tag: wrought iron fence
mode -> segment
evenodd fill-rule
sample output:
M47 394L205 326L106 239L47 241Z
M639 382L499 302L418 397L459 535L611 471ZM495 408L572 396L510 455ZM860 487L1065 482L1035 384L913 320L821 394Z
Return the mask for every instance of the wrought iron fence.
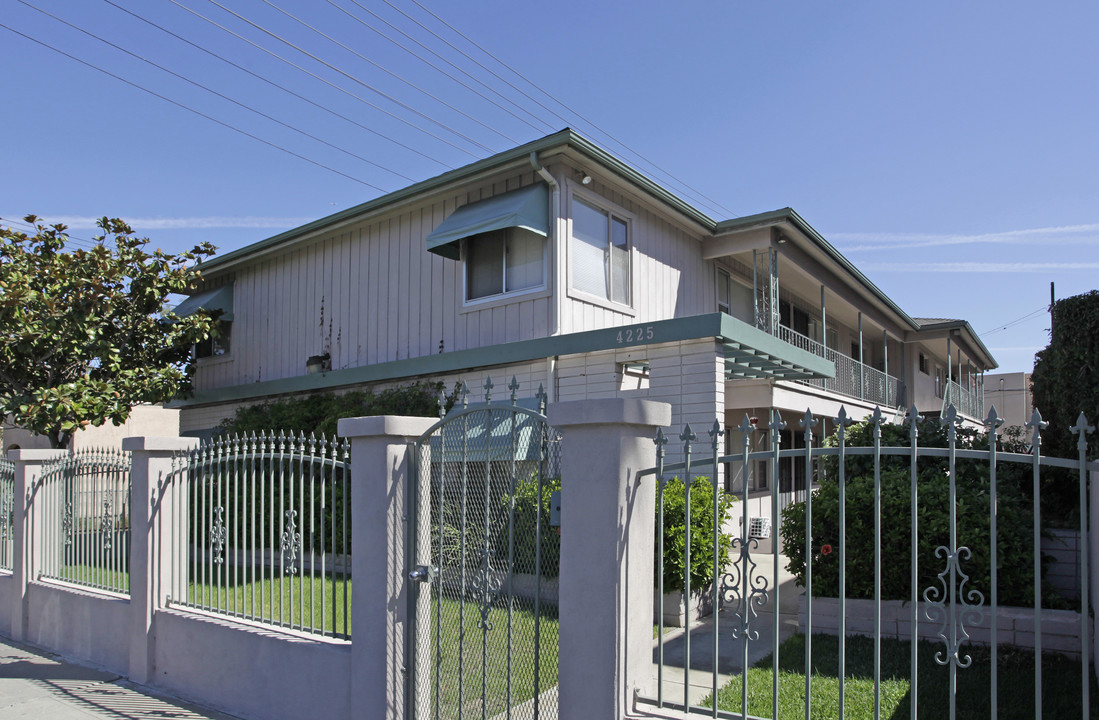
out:
M175 483L173 567L171 571L171 603L236 618L342 639L350 639L351 557L350 463L348 442L331 438L271 432L225 437L176 455L171 482Z
M13 570L14 538L14 464L9 460L3 457L0 461L0 570Z
M781 340L833 362L836 370L836 377L796 381L812 386L890 408L896 408L904 402L902 380L849 357L785 326L779 326L778 336Z
M786 716L821 712L814 694L829 693L828 708L844 708L846 686L854 680L844 664L852 659L846 636L859 633L872 636L872 656L859 667L870 668L875 718L882 716L882 672L883 602L896 595L892 634L908 641L906 668L890 670L892 677L907 681L907 717L956 717L960 678L985 689L965 693L964 702L981 704L980 717L996 717L1008 703L1028 704L1027 716L1043 716L1043 643L1079 658L1078 683L1059 676L1069 690L1050 691L1045 703L1062 702L1050 716L1091 717L1088 525L1088 476L1099 471L1099 462L1086 460L1086 435L1094 430L1082 413L1071 430L1078 436L1079 457L1071 460L1041 456L1041 430L1047 426L1036 411L1028 424L1028 447L1006 447L996 431L1003 422L992 409L985 421L987 439L959 432L963 422L952 405L941 419L921 419L913 406L902 426L886 424L879 407L864 425L855 426L841 408L831 445L812 447L818 420L808 411L800 421L805 447L781 449L781 431L787 426L774 411L769 426L771 450L751 453L747 440L739 453L719 457L724 431L716 421L706 444L687 427L680 436L684 462L664 464L664 434L657 434L656 467L644 472L657 477L659 509L673 477L685 479L689 528L692 487L713 483L723 463L737 464L746 479L758 460L767 462L772 477L784 457L805 463L805 473L821 485L783 515L782 546L803 589L801 672L782 653L779 601L780 552L762 556L746 522L730 541L721 539L721 521L710 522L707 537L686 543L681 565L683 583L690 592L698 542L713 543L705 560L716 607L712 635L714 658L723 632L740 644L738 667L726 689L735 700L732 707L702 707L691 702L690 688L708 673L684 666L682 698L666 698L663 618L657 631L658 682L656 696L645 701L718 717L779 717L781 702ZM1041 542L1044 531L1043 503L1061 502L1060 523L1071 517L1080 534L1077 596L1068 600L1052 598L1043 579ZM837 627L824 630L838 637L837 683L823 691L814 644L814 602L825 602L838 603ZM1058 604L1074 606L1076 628L1056 643L1043 637L1044 608ZM749 644L765 642L772 666L749 689ZM1003 604L1025 605L1027 633L1016 633L1000 625ZM1003 661L1004 648L1025 636L1033 638L1033 662L1021 669L1019 650ZM771 512L777 526L781 515L778 483L771 483ZM658 548L657 583L664 583L664 546ZM719 689L718 664L714 661L709 683L716 699ZM691 657L691 629L679 641L683 657ZM779 685L801 674L801 688ZM739 429L747 439L752 429L747 416ZM945 674L941 682L927 676L937 666ZM728 542L728 564L722 559L722 542ZM737 499L747 504L747 481ZM948 692L930 701L938 685ZM976 664L973 647L985 645ZM921 433L936 441L921 446ZM1064 667L1053 675L1072 676ZM719 513L716 491L712 513ZM766 561L772 575L760 571ZM969 681L967 671L982 679Z
M43 543L40 577L60 580L95 589L124 594L129 594L130 503L131 497L129 453L113 449L84 449L44 466L36 502L42 502L43 532L39 536Z

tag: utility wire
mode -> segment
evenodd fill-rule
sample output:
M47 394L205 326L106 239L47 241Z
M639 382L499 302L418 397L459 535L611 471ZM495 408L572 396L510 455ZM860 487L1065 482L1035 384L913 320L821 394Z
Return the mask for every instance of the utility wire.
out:
M0 225L8 225L10 229L15 229L21 232L26 231L37 233L38 229L33 225L22 220L4 219L0 218ZM91 249L102 243L96 241L90 240L69 234L66 229L65 233L67 237L73 244ZM52 223L46 226L52 225L57 223Z
M1020 317L994 329L981 333L982 336L990 335L1010 328L1031 319L1040 314L1045 314L1048 310L1048 306L1042 306L1024 316Z
M338 146L312 134L238 101L211 88L188 78L112 42L79 27L33 5L25 0L16 1L71 28L103 43L132 57L231 103L333 149L360 160L374 167L391 172L388 168L381 166L367 158Z
M390 96L367 83L309 52L223 5L215 0L206 0L258 30L281 42L345 77L413 113L420 116L457 136L462 138L488 152L493 152L491 148L485 146L423 113ZM478 157L476 154L393 113L376 106L371 106L395 119L416 129L472 157Z
M358 7L376 19L489 91L540 123L542 127L537 126L515 112L489 97L419 54L350 12L332 0L327 0L327 2L411 55L513 117L537 132L554 131L554 126L502 94L478 78L368 8L357 0L350 0Z
M0 27L43 47L126 84L178 107L277 150L353 181L384 193L387 190L314 160L248 132L154 91L64 51L45 42L17 30L0 22Z
M542 94L570 112L625 150L651 167L693 193L712 208L729 214L735 217L737 214L657 165L593 122L555 97L473 40L416 0L411 2L488 56ZM493 75L567 124L568 120L535 99L448 42L440 37L439 39ZM389 0L382 1L438 38L438 35L398 8Z
M297 64L254 42L175 0L168 0L173 4L214 26L263 52L331 87L366 105L386 114L391 114L367 100L327 80ZM454 166L439 160L411 146L379 133L371 131L378 135L387 139L399 146L449 169L454 169ZM413 125L416 129L430 135L432 134ZM396 118L406 124L412 125L401 118Z
M110 0L102 0L106 3L159 30L255 78L289 94L311 105L316 108L348 122L383 139L387 140L403 147L407 147L393 139L372 129L353 119L335 111L230 60L181 36ZM408 181L413 182L413 178L364 158L356 156L365 162Z
M517 145L518 141L486 123L472 116L428 91L411 82L402 76L395 73L299 18L269 0L263 0L265 4L271 7L333 43L353 54L357 57L410 87L488 130ZM492 152L491 148L485 146L466 136L451 130L457 134L487 151ZM430 117L411 108L407 108L431 121L437 122ZM439 123L443 127L448 127Z

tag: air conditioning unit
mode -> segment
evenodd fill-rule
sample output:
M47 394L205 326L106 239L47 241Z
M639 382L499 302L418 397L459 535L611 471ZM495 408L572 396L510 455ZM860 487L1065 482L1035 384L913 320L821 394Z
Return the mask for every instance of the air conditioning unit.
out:
M771 518L767 517L753 517L749 519L749 536L754 538L769 539L771 536Z

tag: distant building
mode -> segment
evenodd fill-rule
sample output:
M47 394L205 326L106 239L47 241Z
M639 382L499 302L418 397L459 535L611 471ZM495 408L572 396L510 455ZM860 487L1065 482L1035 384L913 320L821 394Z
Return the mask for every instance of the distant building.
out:
M107 423L98 427L88 427L75 433L70 440L68 447L73 451L88 448L105 448L121 449L122 438L133 436L178 436L180 429L180 410L150 405L133 406L129 419L122 424ZM5 452L15 449L51 449L50 439L13 424L10 418L3 418L3 448Z
M1004 420L1004 427L1015 426L1023 427L1029 421L1034 409L1033 395L1031 388L1031 373L1021 372L1005 373L986 374L984 378L984 392L985 414L995 405L998 417Z

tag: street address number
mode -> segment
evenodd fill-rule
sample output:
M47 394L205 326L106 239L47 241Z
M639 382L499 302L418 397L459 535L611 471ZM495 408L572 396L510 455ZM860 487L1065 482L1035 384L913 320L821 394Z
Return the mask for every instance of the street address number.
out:
M654 330L652 325L646 326L639 326L622 329L618 331L616 339L618 344L638 342L646 340L652 340L654 337Z

